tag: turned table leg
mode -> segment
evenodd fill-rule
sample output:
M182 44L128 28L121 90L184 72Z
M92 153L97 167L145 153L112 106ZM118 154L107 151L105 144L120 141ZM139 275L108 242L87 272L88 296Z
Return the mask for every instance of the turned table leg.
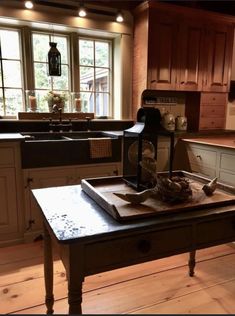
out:
M83 259L83 255L84 251L83 250L83 246L74 244L75 245L69 245L67 254L67 258L69 258L67 268L66 270L68 283L68 296L69 310L69 314L82 314L82 287L84 279L84 273L83 268L84 264Z
M47 314L53 314L54 310L53 309L54 302L53 287L53 262L52 245L51 238L49 233L45 225L44 226L44 277L46 294L45 298L45 302L47 309Z
M194 270L196 262L195 260L196 250L192 251L189 254L189 259L188 263L189 269L189 276L192 276L190 277L194 276Z

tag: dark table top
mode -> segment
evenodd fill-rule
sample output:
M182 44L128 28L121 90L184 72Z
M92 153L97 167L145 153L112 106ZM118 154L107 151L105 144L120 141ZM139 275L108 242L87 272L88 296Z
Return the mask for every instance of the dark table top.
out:
M104 210L84 192L82 190L80 185L73 185L69 186L55 187L39 189L33 189L32 192L37 201L46 220L59 243L66 243L95 240L97 241L101 240L105 237L107 238L134 232L160 228L167 226L181 225L188 222L190 223L200 221L204 218L211 218L223 215L229 213L235 213L235 205L213 208L200 209L178 213L159 215L150 218L130 220L123 222L118 222Z

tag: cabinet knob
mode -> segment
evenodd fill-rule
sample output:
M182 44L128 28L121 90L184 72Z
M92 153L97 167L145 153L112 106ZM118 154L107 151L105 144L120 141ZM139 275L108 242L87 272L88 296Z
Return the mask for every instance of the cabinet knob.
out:
M195 156L200 160L202 160L202 157L199 155Z
M28 188L29 187L31 182L33 182L33 178L27 178L27 182L25 186L25 188Z
M186 82L182 81L181 84L184 84Z
M138 243L137 247L140 252L144 253L148 253L150 251L151 247L151 242L148 240L140 240Z

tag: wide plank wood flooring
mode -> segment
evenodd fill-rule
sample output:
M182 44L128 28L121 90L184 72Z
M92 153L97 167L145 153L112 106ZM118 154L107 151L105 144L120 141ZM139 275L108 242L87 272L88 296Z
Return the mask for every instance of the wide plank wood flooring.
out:
M196 257L197 261L196 268L196 273L194 277L189 277L187 264L188 254L179 255L129 267L98 274L86 278L83 287L83 313L90 314L210 314L235 314L235 248L231 243L198 251ZM45 314L44 296L43 261L43 241L38 241L33 243L14 246L0 249L0 314ZM68 313L67 296L67 285L65 271L61 262L55 254L54 263L54 292L56 301L54 306L55 314L64 314Z

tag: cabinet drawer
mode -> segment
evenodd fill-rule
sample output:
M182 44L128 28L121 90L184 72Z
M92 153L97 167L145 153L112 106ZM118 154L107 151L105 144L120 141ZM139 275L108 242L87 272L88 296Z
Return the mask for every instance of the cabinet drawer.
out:
M196 232L196 236L197 242L198 245L205 244L212 242L223 241L223 239L226 243L226 239L234 237L234 241L235 239L235 216L232 216L227 218L218 220L209 221L205 223L198 224Z
M210 118L213 117L220 117L220 118L225 116L225 107L223 106L218 106L208 105L204 105L206 106L201 106L200 113L200 117Z
M174 228L155 232L151 232L144 234L140 234L128 237L101 242L87 245L85 249L86 267L88 273L90 273L103 270L101 268L110 266L110 268L121 265L130 264L140 262L149 257L150 260L172 252L177 252L177 250L187 249L191 244L191 226L181 226L183 227Z
M219 181L223 183L229 184L230 185L235 186L235 174L233 174L229 172L220 171L219 174Z
M218 118L216 117L208 117L206 118L201 118L200 121L199 125L199 129L223 129L225 124L225 118L223 117Z
M189 144L188 149L188 155L190 163L190 164L195 165L202 165L206 167L207 166L210 168L212 168L216 166L217 155L216 151L215 151L208 149L202 149L198 147L190 146Z
M216 105L225 105L227 102L227 94L225 93L201 93L201 105L205 104Z
M234 172L235 172L235 153L234 151L234 155L226 153L221 153L220 158L220 168L223 169L228 170Z
M198 173L198 174L209 178L213 178L216 177L216 170L211 168L205 167L201 165L199 165L191 164L191 171L194 173Z
M5 147L7 148L0 148L0 164L1 166L6 165L10 166L9 165L13 166L14 164L14 149L9 147L10 148Z

